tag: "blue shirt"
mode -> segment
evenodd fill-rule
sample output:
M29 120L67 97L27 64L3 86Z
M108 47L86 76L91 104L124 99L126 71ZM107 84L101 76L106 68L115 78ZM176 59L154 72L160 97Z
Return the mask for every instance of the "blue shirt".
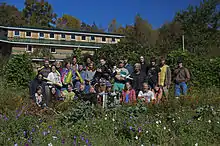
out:
M129 101L129 94L126 94L125 102L128 103Z

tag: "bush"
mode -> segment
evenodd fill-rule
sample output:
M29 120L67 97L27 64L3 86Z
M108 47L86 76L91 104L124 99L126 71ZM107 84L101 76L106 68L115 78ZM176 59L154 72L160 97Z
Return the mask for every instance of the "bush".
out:
M27 86L30 81L32 78L34 74L33 71L32 64L31 60L27 54L24 54L20 55L15 55L11 58L9 60L7 64L5 65L4 70L4 78L7 84L7 85L14 86L23 87Z

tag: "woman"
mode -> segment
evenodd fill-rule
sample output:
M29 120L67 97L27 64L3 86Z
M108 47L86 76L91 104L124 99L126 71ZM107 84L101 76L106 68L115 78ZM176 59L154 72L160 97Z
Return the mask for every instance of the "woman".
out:
M157 85L157 87L156 85L154 89L153 89L155 100L156 98L157 103L159 103L161 101L162 97L162 93L163 93L161 88Z
M60 91L62 86L61 77L60 73L56 70L56 66L54 65L52 65L51 68L52 72L49 73L47 79L46 77L47 83L48 85L49 83L49 87L52 88L52 86L55 86L56 87L57 95L60 96Z
M72 85L72 78L74 73L73 72L71 68L71 66L70 62L66 62L65 64L65 68L63 68L62 72L61 79L63 86L62 90L63 90L67 89L67 85L71 83Z
M122 93L120 101L122 103L135 103L136 101L136 94L134 89L132 89L132 87L130 83L131 82L126 82L125 87L125 88L122 92Z
M94 69L94 65L95 64L91 63L90 62L89 67L86 71L85 74L85 91L88 92L89 92L91 83L93 80L94 76L96 72L95 67Z

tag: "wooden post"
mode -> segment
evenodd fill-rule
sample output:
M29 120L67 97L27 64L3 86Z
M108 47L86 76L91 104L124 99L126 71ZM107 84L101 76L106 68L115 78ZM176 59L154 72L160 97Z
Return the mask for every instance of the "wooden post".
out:
M184 39L184 35L182 35L182 43L183 51L185 51L185 44Z

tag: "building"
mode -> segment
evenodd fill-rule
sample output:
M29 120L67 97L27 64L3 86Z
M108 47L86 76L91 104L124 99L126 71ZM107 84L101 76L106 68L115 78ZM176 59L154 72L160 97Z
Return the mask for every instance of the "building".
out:
M81 48L83 52L89 52L93 54L95 50L100 48L104 44L112 44L119 43L120 39L124 37L123 35L107 33L100 33L80 31L75 31L55 29L30 28L26 27L27 28L21 27L14 27L0 26L0 55L4 56L12 54L18 54L26 52L31 54L36 51L41 49L45 49L49 50L52 55L56 58L54 59L60 60L64 59L72 54L73 50L77 48ZM37 58L32 58L35 59Z

